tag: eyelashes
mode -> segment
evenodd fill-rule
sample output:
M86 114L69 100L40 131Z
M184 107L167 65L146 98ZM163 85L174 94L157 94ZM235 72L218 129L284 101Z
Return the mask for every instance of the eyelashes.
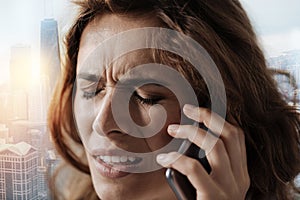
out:
M83 92L83 93L82 97L87 100L91 99L99 93L100 91L99 92L97 91L95 92L90 93L92 92Z
M150 96L146 98L139 94L138 93L137 91L134 91L133 96L132 94L133 99L142 104L148 105L152 105L156 104L161 100L164 98L160 96ZM102 88L92 92L85 91L83 90L82 98L88 100L89 100L95 97L102 92L106 88Z
M161 100L164 98L160 96L150 96L146 98L139 94L137 93L139 92L135 91L134 92L132 96L134 100L142 104L147 105L152 105L156 104ZM82 97L87 100L89 100L93 98L102 92L106 88L102 88L92 92L84 91Z
M151 105L157 104L159 101L163 99L163 97L157 96L150 97L148 98L144 98L141 96L135 91L133 94L133 96L136 100L142 104Z
M82 97L87 100L89 100L98 95L104 88L100 88L102 89L99 89L95 91L91 92L83 91L83 93Z

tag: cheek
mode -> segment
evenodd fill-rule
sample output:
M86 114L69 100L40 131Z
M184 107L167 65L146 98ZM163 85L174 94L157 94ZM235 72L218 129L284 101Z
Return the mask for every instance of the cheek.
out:
M88 134L92 132L92 124L95 118L94 113L92 107L93 109L92 101L83 100L80 95L76 95L75 98L74 103L74 107L73 109L75 120L77 127L79 133L81 137L87 137L87 133Z
M131 99L130 103L129 104L129 110L130 116L134 123L135 123L140 126L145 126L150 123L151 117L150 119L149 112L149 106L145 106L138 103Z
M148 138L145 139L147 143L151 150L152 151L154 151L160 149L170 142L172 139L172 138L167 132L168 125L173 124L179 124L181 119L180 114L181 114L179 106L171 106L175 104L170 104L170 105L165 107L165 108L167 112L167 117L166 122L161 131L152 137Z

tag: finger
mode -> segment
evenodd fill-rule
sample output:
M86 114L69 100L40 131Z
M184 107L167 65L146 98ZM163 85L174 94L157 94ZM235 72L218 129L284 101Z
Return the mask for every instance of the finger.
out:
M212 170L211 173L211 177L219 184L217 185L227 186L236 182L236 178L234 176L231 166L230 160L224 145L223 141L220 139L218 139L211 151L207 154L207 158Z
M227 148L227 144L233 144L228 146L236 147L234 150L236 151L238 147L238 152L241 152L241 147L240 140L244 138L240 136L243 135L243 131L239 128L225 121L222 117L208 109L207 108L195 107L191 105L185 105L183 109L185 115L192 119L201 123L204 123L205 126L216 135L221 137L224 141Z
M193 125L180 125L173 124L169 125L167 130L169 135L176 138L187 139L195 144L204 150L206 150L207 145L203 144L204 140L208 140L215 141L217 138L210 134L207 134L207 131L201 128L197 127Z
M232 170L236 178L239 178L240 176L244 176L247 171L246 154L244 148L245 148L245 144L243 132L241 129L225 121L222 117L206 108L200 108L189 105L185 105L183 109L184 113L190 118L196 121L204 123L207 128L212 131L217 135L219 135L223 142L224 142L225 148L227 152L229 157ZM208 145L214 145L213 143Z
M206 150L207 158L212 169L211 174L214 176L218 176L222 177L219 182L223 184L227 184L227 181L231 181L233 180L233 176L229 157L228 156L225 146L222 140L217 138L210 134L208 134L207 133L208 137L216 139L217 141L214 145L214 147L208 153ZM169 125L168 131L173 137L177 138L188 139L194 143L201 148L205 150L207 149L205 149L207 145L203 145L203 142L206 137L206 132L206 131L200 128L196 127L192 125Z
M210 177L201 164L196 160L180 154L176 152L170 152L172 153L164 154L159 154L157 157L157 162L164 167L172 168L176 170L186 176L194 187L198 190L201 191L205 191L211 188L214 184Z
M218 115L218 114L211 112L211 110L207 108L197 107L187 104L183 106L183 111L186 116L198 122L202 123L208 128L215 134L218 136L220 136L223 130L223 126L227 125L225 119Z

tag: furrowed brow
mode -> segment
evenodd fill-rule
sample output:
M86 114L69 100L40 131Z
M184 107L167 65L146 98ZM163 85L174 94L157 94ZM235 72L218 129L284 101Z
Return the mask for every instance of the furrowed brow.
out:
M148 78L133 78L131 79L125 79L121 81L121 85L127 86L131 86L135 87L136 86L140 86L149 84L154 85L160 87L164 87L168 85L168 84L160 80Z
M79 73L77 76L78 79L83 79L93 82L99 82L101 77L97 75L93 74L85 73Z

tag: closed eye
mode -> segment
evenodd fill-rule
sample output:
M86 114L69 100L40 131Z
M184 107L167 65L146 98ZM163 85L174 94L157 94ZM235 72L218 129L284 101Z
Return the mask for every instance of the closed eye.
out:
M133 94L133 96L136 100L142 104L151 105L157 104L159 101L163 99L163 97L157 96L149 97L145 98L140 95L135 91Z
M88 91L84 91L83 89L83 93L82 97L87 100L91 99L96 96L102 91L106 88L99 88L101 89L96 89L98 90L90 92Z

